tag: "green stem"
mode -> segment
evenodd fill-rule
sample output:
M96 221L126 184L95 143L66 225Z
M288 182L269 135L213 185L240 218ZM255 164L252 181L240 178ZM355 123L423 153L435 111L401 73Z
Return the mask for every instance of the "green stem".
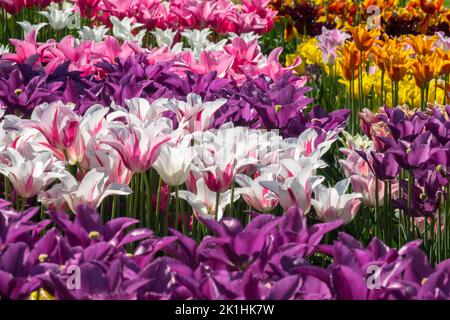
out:
M229 212L228 216L231 217L233 217L233 211L234 207L233 209L234 202L233 200L234 200L235 189L235 185L234 180L231 187L231 198L229 208Z
M376 179L375 182L375 217L376 221L375 222L375 227L376 233L375 231L376 236L380 238L380 229L381 231L380 224L379 207L379 199L378 190L379 182L378 178L374 178Z
M180 214L180 206L178 193L179 189L179 186L176 186L175 189L175 202L176 210L175 214L174 229L177 230L178 230L178 222Z
M161 198L162 179L163 178L159 177L159 181L157 195L157 201L155 211L154 232L160 232L161 230L159 222L159 217Z
M192 230L191 235L192 233L192 238L196 240L198 242L199 242L197 238L198 230L198 223L197 219L194 214L192 226Z
M439 193L438 196L438 214L437 221L438 219L438 224L437 229L438 227L437 234L437 257L439 263L441 261L442 243L442 228L441 230L442 223L441 218L442 220L441 213L441 193Z
M152 195L150 186L149 179L148 175L145 173L143 173L143 178L145 186L146 192L147 208L147 212L146 210L147 216L146 225L149 229L151 226L151 195Z
M218 220L219 202L220 204L220 192L217 192L216 195L215 213L215 219Z
M140 223L141 227L144 227L145 225L145 218L146 218L145 214L144 205L145 201L144 192L144 184L145 184L144 180L146 180L145 176L146 176L145 172L143 172L139 174L140 183L139 186L139 207L140 219Z
M164 235L168 236L168 227L169 213L170 199L171 201L170 190L170 186L168 186L167 193L167 199L165 211L164 222Z
M113 219L117 218L117 215L118 211L117 213L118 201L118 195L113 195L112 210L111 214L111 218Z
M384 83L385 71L383 68L381 71L381 83L380 87L381 87L380 91L381 97L381 106L384 106ZM374 111L373 109L372 111Z
M10 189L11 191L10 186L10 182L7 176L4 176L5 190L5 200L8 201L9 199Z
M443 103L444 107L446 105L447 97L447 91L446 93L447 85L449 76L447 73L444 77L444 94Z

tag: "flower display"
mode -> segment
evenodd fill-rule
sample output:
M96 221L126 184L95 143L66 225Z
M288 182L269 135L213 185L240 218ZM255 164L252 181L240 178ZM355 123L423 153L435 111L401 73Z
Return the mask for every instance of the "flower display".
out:
M427 1L216 0L108 0L0 1L0 300L427 300L450 299L449 269L450 250L450 81L450 12L443 0Z

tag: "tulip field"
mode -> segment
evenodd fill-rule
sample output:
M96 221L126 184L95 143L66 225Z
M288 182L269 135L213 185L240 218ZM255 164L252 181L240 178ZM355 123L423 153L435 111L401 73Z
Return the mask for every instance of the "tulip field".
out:
M450 4L441 0L120 0L0 0L0 300L431 300L450 299Z

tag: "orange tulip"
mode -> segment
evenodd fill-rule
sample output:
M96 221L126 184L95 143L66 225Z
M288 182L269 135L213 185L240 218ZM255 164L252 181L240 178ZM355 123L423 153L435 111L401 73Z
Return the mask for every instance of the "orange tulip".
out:
M340 48L341 57L339 60L340 65L345 78L350 81L356 79L358 75L358 69L360 65L361 58L365 59L367 56L367 54L363 54L363 57L361 57L361 52L357 48L354 42L348 41Z
M448 52L446 52L439 48L436 48L436 51L439 56L439 57L441 60L440 72L438 72L442 75L449 75L450 73L450 53Z
M417 55L428 55L432 54L434 50L433 49L435 43L437 39L438 38L434 36L430 37L425 35L408 35L408 38L405 38L405 42L409 44L413 47L414 51Z
M423 88L434 78L439 74L441 64L439 57L437 53L433 53L433 54L425 56L418 56L417 58L411 66L411 70L415 80L416 84L419 88Z
M385 70L390 79L397 82L402 80L406 74L413 62L410 58L411 51L404 48L404 43L397 38L392 39L386 39L382 46L374 46L370 49L373 54L374 60L377 65L381 70Z
M349 31L351 32L353 40L355 43L357 49L361 51L366 51L371 48L371 47L374 43L376 39L375 37L379 34L379 30L375 29L368 31L366 27L359 25L358 26L352 27L351 27Z

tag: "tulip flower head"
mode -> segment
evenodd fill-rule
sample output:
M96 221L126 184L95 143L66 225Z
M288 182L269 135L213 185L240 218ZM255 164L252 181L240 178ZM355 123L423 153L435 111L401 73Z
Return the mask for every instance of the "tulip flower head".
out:
M110 182L107 169L102 168L90 170L85 176L79 184L72 175L65 175L65 179L70 179L63 184L70 189L65 189L61 187L57 187L63 192L60 195L66 202L72 212L76 212L76 208L80 205L85 205L92 208L97 208L101 203L103 199L110 195L127 195L132 193L132 191L128 186Z
M134 172L146 172L154 163L158 156L162 145L171 139L168 133L171 128L171 124L167 118L163 118L157 122L143 122L132 120L129 124L119 123L114 123L110 125L109 134L102 139L102 142L114 148L120 155L127 168ZM135 119L131 117L128 119Z
M27 199L35 196L55 180L64 176L61 172L64 168L63 164L55 161L51 152L43 152L36 155L31 159L24 158L18 151L12 148L9 148L1 155L10 160L10 164L6 164L0 163L0 172L7 177L8 177L15 190L20 197Z
M190 136L186 136L179 141L165 143L161 147L158 158L153 165L153 166L160 175L164 182L171 186L178 186L186 182L188 177L192 161L196 155L194 147L191 147L191 140Z
M205 219L216 219L219 221L222 219L224 210L226 206L233 202L237 201L240 197L239 192L234 192L234 197L235 198L231 199L231 190L220 193L217 214L215 217L216 209L216 199L217 193L209 189L203 179L198 179L196 185L196 194L188 191L183 190L179 191L179 197L186 200L192 207L197 215Z
M267 181L267 177L263 175L258 176L254 180L246 175L242 174L238 174L236 177L236 182L241 186L238 190L245 202L253 208L261 212L268 212L275 208L278 203L278 200L274 193L260 185L259 181Z
M179 123L187 122L186 130L187 130L191 133L198 131L203 131L211 128L214 118L214 113L222 106L226 103L226 100L222 99L204 103L199 95L191 93L186 96L186 102L174 99L169 99L165 107L169 110L175 113L176 116Z
M69 105L64 105L61 101L49 104L44 104L40 105L34 109L30 120L23 120L21 126L25 128L27 127L36 129L42 133L51 147L60 150L65 150L73 144L77 137L80 121L79 116L73 111Z
M333 187L328 188L322 185L316 186L314 190L315 198L311 200L311 202L319 219L326 222L334 221L339 219L344 221L345 223L349 223L355 216L361 203L359 199L363 196L359 193L345 194L345 193L350 183L350 179L345 179L340 181Z

